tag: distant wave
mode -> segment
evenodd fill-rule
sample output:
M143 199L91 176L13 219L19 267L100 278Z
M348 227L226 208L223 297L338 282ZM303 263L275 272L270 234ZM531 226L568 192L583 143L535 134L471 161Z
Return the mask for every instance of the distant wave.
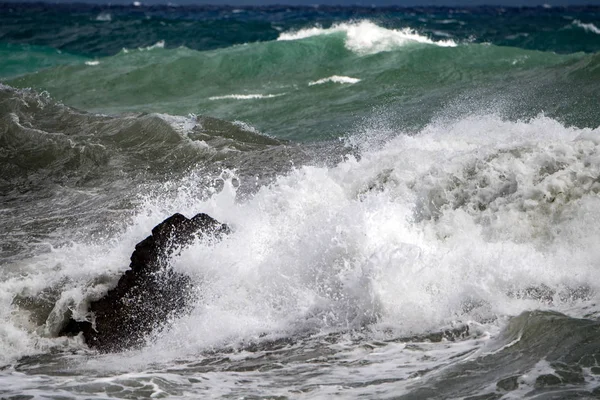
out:
M105 22L109 22L112 21L112 17L110 13L108 13L102 12L104 13L100 13L95 19L97 21Z
M344 23L336 24L329 28L314 27L291 32L283 32L277 39L281 41L286 40L299 40L314 36L327 35L342 32L346 34L345 44L348 49L359 54L372 54L392 50L396 48L415 43L430 44L445 47L454 47L458 44L452 40L445 40L435 41L425 36L419 34L415 31L409 28L404 28L400 30L386 29L366 20L354 23Z
M152 45L144 47L138 47L137 50L140 51L146 51L158 49L164 49L165 47L165 41L163 40L159 40L159 41L155 43ZM125 54L129 53L131 50L127 48L122 48L121 53Z
M163 40L161 40L150 46L148 46L144 48L139 48L141 49L150 50L157 49L161 49L165 47L165 41Z
M282 93L280 94L269 94L265 95L261 94L233 94L221 96L217 96L209 97L209 100L218 100L229 99L242 100L263 99L272 98L282 96L286 93Z
M314 81L309 82L308 86L319 85L332 82L333 83L350 84L354 84L360 82L360 79L344 76L339 76L336 75L332 76Z
M599 28L592 23L582 23L582 22L578 20L574 20L573 23L574 25L583 29L588 32L594 33L596 34L600 34L600 28Z

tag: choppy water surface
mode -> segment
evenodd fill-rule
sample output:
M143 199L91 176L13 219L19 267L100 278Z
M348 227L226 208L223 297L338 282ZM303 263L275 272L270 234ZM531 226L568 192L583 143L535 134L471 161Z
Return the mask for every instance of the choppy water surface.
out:
M484 8L442 9L159 7L1 4L0 15L0 398L11 398L383 398L560 399L600 397L600 252L597 245L600 233L600 9L594 7L515 9ZM78 338L56 337L67 316L88 320L87 305L115 285L134 248L156 224L177 211L190 217L202 211L229 225L233 232L220 241L198 241L173 258L171 267L192 277L199 298L190 314L174 320L147 339L145 348L114 354L97 354Z

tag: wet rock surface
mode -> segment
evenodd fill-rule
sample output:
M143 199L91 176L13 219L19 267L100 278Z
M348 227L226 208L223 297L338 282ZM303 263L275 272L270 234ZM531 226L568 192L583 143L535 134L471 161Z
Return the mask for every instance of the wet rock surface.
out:
M180 214L174 214L152 229L152 234L137 244L131 258L130 268L119 280L117 286L100 299L90 303L91 321L77 321L70 319L62 330L60 335L76 335L81 332L88 346L104 352L119 351L144 345L146 336L154 330L166 328L170 318L181 315L190 310L195 298L193 284L190 277L175 271L170 267L169 260L176 251L188 245L197 237L213 236L218 238L229 232L229 228L206 214L201 213L189 219Z

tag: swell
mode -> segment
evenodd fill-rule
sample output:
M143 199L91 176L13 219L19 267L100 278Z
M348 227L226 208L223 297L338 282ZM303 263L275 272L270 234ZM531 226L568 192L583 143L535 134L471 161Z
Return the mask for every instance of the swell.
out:
M113 117L77 111L52 101L48 96L31 91L18 90L3 85L0 89L0 113L2 117L2 129L0 138L3 149L2 156L2 181L14 184L18 177L26 177L27 184L36 184L68 175L79 184L100 179L111 169L118 169L127 174L146 172L159 174L168 171L181 171L223 150L237 151L250 150L278 144L275 140L257 134L234 124L203 117L176 117L160 114L142 114Z
M47 94L0 85L0 186L7 195L31 192L55 185L83 188L97 188L120 178L140 182L173 178L196 168L215 170L243 165L242 173L265 175L282 167L280 163L311 157L306 149L298 152L295 145L266 136L250 125L241 121L230 122L207 116L176 116L159 113L140 113L111 116L81 111L56 102ZM262 157L269 159L271 165L261 170Z
M45 83L51 87L57 87L65 82L69 75L75 75L78 88L90 81L92 75L104 82L108 81L112 90L140 83L148 85L159 83L167 96L191 86L184 94L200 89L207 84L223 87L225 91L254 82L259 83L269 77L275 78L275 82L306 84L308 77L313 78L322 71L342 72L358 61L362 67L351 69L357 72L382 71L389 70L388 65L400 63L414 69L422 68L432 75L439 74L450 82L458 79L475 80L479 76L500 75L521 70L530 70L551 66L560 66L573 60L595 60L594 55L575 54L571 55L559 55L549 52L528 51L514 47L501 47L492 45L460 44L450 41L435 41L409 30L398 31L385 29L367 22L344 24L327 29L312 29L281 35L279 41L248 44L210 51L197 51L184 47L173 49L162 49L163 45L128 50L124 49L114 56L99 59L95 62L57 68L42 74L37 78L33 75L12 80L20 85ZM407 77L397 76L393 81L398 81ZM413 79L418 86L419 76ZM170 78L165 71L172 71ZM111 81L107 78L122 78ZM387 67L376 67L382 63Z
M300 161L313 157L307 149L301 151L293 145L264 136L250 126L241 122L233 123L206 116L181 117L155 113L127 114L111 116L83 112L58 103L45 94L0 85L0 190L3 204L0 228L2 263L46 251L53 246L78 238L89 237L91 231L103 235L122 228L122 224L108 222L129 216L140 200L140 193L176 191L177 187L167 183L193 170L200 174L205 185L197 195L207 196L206 187L212 186L223 169L236 168L242 176L252 176L253 180L245 180L241 191L251 192L280 172L290 168L290 160Z
M559 313L547 311L528 311L510 319L507 325L498 337L480 350L474 360L467 358L461 362L451 366L437 376L433 376L424 387L418 387L406 398L440 398L439 393L449 396L458 397L469 395L479 398L500 398L504 396L512 396L520 398L532 396L547 398L557 397L562 398L596 398L599 392L596 384L597 364L600 326L597 318L585 319L571 318Z
M320 138L335 138L355 129L362 119L371 118L373 109L390 110L402 128L419 129L441 114L452 112L466 113L488 108L500 110L513 119L533 117L541 112L570 124L593 127L600 123L594 95L600 84L597 78L599 61L598 54L577 54L567 55L480 44L460 44L455 47L441 47L438 42L426 43L397 37L398 33L370 25L375 31L372 39L356 42L344 31L331 31L297 40L265 42L201 52L185 48L167 49L158 47L142 50L123 51L115 56L100 59L96 62L65 65L8 80L12 86L47 91L62 102L82 109L113 114L128 112L155 112L182 115L199 112L228 120L243 120L276 137L305 141ZM321 116L326 105L328 110L327 119Z
M0 43L0 79L4 79L33 72L58 65L83 62L86 59L83 57L64 53L59 50L50 47L34 46L27 44L22 44Z

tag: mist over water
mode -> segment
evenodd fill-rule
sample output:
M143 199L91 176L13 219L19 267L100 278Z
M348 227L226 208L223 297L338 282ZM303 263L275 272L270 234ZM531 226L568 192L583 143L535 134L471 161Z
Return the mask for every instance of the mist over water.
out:
M598 395L599 326L600 150L599 86L600 12L597 8L519 9L436 9L149 7L2 4L0 22L0 398L360 398L591 398ZM196 299L189 312L156 328L142 348L111 354L96 353L79 337L58 337L67 319L90 320L89 303L102 297L127 269L132 251L158 223L176 212L190 217L203 211L232 228L224 238L202 237L170 259L173 270L191 278Z

